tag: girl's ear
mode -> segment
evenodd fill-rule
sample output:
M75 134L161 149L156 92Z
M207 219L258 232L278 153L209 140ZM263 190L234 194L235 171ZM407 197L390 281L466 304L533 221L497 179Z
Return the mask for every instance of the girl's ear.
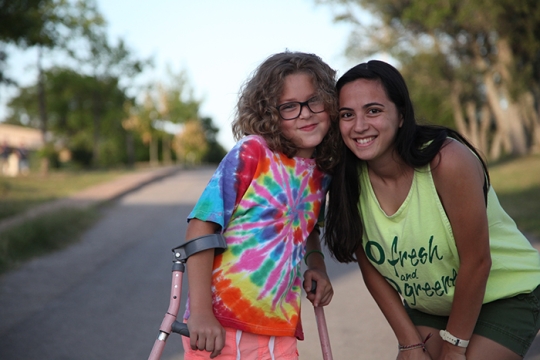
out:
M404 120L404 117L402 113L400 113L400 119L399 128L401 128L403 124Z

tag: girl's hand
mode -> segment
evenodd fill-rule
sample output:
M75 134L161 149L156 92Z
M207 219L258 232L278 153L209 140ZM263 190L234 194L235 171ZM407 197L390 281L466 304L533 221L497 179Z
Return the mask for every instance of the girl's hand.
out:
M432 359L427 351L424 351L420 348L411 350L403 351L399 351L396 360L432 360Z
M304 280L303 285L305 292L306 290L308 300L316 307L319 306L327 306L330 302L333 296L334 291L331 284L326 272L320 270L314 269L308 269L304 274ZM314 294L312 291L313 282L317 283L316 284L316 291Z
M190 341L191 349L211 352L210 358L214 358L219 355L225 344L225 330L217 320L213 314L193 314L193 312L187 322L188 328L190 332Z

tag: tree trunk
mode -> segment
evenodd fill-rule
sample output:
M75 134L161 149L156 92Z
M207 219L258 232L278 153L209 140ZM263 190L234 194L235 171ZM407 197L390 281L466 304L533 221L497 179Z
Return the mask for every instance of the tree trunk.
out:
M529 91L521 95L519 103L521 111L524 117L528 136L529 146L529 153L540 153L540 114L535 107L535 101L533 92ZM540 104L538 104L539 109L540 111Z
M98 167L100 164L100 130L102 110L101 96L98 92L94 92L93 99L93 104L92 108L93 116L93 148L92 163L94 167Z
M486 87L486 94L488 102L493 113L502 142L503 147L506 152L513 155L523 155L527 152L525 135L522 120L518 106L514 103L510 97L506 87L502 86L497 87L493 78L493 73L487 72L484 76L484 83Z
M453 110L454 121L456 125L458 131L466 137L469 137L468 131L465 119L463 115L460 99L460 86L458 82L454 82L451 92L450 97L451 103Z
M133 133L130 131L126 131L126 146L127 160L127 164L128 168L132 168L134 166L135 162L135 157L134 140Z
M493 63L489 67L481 55L478 47L473 48L474 53L474 62L476 67L483 76L487 100L496 123L497 129L494 140L496 148L492 149L491 154L500 156L500 148L497 148L500 144L506 153L514 155L524 155L527 151L527 143L525 134L522 114L518 105L514 99L510 96L509 87L512 81L509 70L513 63L511 50L507 42L503 39L499 39L498 44L498 56ZM494 81L496 75L500 76L501 80L499 84Z
M533 123L531 131L531 145L530 152L533 154L540 154L540 102L538 102L537 109L537 110L533 119Z
M43 48L39 47L38 54L38 60L37 64L38 68L38 97L39 105L40 123L40 127L43 143L46 143L46 135L48 124L48 120L46 108L46 101L45 86L44 82L45 82L43 69L42 64L42 49Z
M501 157L503 145L502 146L503 141L503 137L504 137L499 129L496 129L493 138L489 152L489 159L493 161L495 161Z
M168 165L172 164L171 149L171 142L170 138L168 134L164 134L162 141L162 146L163 160L164 164Z
M485 154L488 150L487 145L487 132L489 129L489 109L486 107L482 109L480 119L478 119L476 108L476 104L472 101L467 102L465 105L465 112L467 116L464 118L460 98L460 84L456 82L452 87L451 98L451 102L453 110L454 120L458 131L466 138L481 152ZM480 127L477 125L480 120Z
M47 138L48 118L46 108L46 104L45 83L44 74L42 64L42 57L43 51L42 47L38 47L38 59L37 63L38 71L38 99L40 119L40 128L42 139L43 146L46 147L47 145ZM40 163L40 171L42 175L47 175L49 170L49 160L46 156L41 158Z
M149 143L149 154L150 166L157 166L159 165L158 154L158 143L157 138L156 140L154 136L152 136Z
M486 158L489 152L488 133L490 128L491 122L491 113L488 105L484 105L481 110L480 120L479 141L479 149Z
M469 130L469 134L468 138L471 143L477 148L481 147L480 146L478 130L478 123L476 111L476 105L473 101L469 101L465 104L465 108L468 120Z

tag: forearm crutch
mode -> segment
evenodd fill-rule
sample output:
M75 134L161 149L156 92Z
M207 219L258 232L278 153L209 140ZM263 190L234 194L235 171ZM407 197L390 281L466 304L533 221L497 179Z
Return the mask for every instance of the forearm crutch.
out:
M322 352L323 356L323 360L333 360L329 336L323 306L318 306L313 308L314 309L321 347ZM316 283L313 279L312 284L311 292L315 294L316 288Z
M214 248L217 254L222 253L227 247L224 237L220 234L211 234L188 241L172 250L174 253L174 257L172 271L172 281L170 302L169 307L161 324L158 336L154 343L152 350L149 356L148 360L159 360L164 349L167 338L173 332L189 337L189 332L186 324L181 322L177 321L177 317L181 301L181 294L183 275L185 268L185 264L188 258L195 253Z

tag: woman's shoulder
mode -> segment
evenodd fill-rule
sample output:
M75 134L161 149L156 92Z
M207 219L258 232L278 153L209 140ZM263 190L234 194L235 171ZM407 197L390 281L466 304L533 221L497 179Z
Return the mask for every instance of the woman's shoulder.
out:
M435 183L448 185L461 183L463 179L483 181L484 177L484 173L482 165L477 156L464 144L456 140L449 138L445 142L438 153L430 163L431 170Z
M481 167L479 160L473 152L464 144L451 138L447 138L441 147L438 154L432 159L430 164L433 172L439 171L440 172L450 172L469 167L476 168Z

